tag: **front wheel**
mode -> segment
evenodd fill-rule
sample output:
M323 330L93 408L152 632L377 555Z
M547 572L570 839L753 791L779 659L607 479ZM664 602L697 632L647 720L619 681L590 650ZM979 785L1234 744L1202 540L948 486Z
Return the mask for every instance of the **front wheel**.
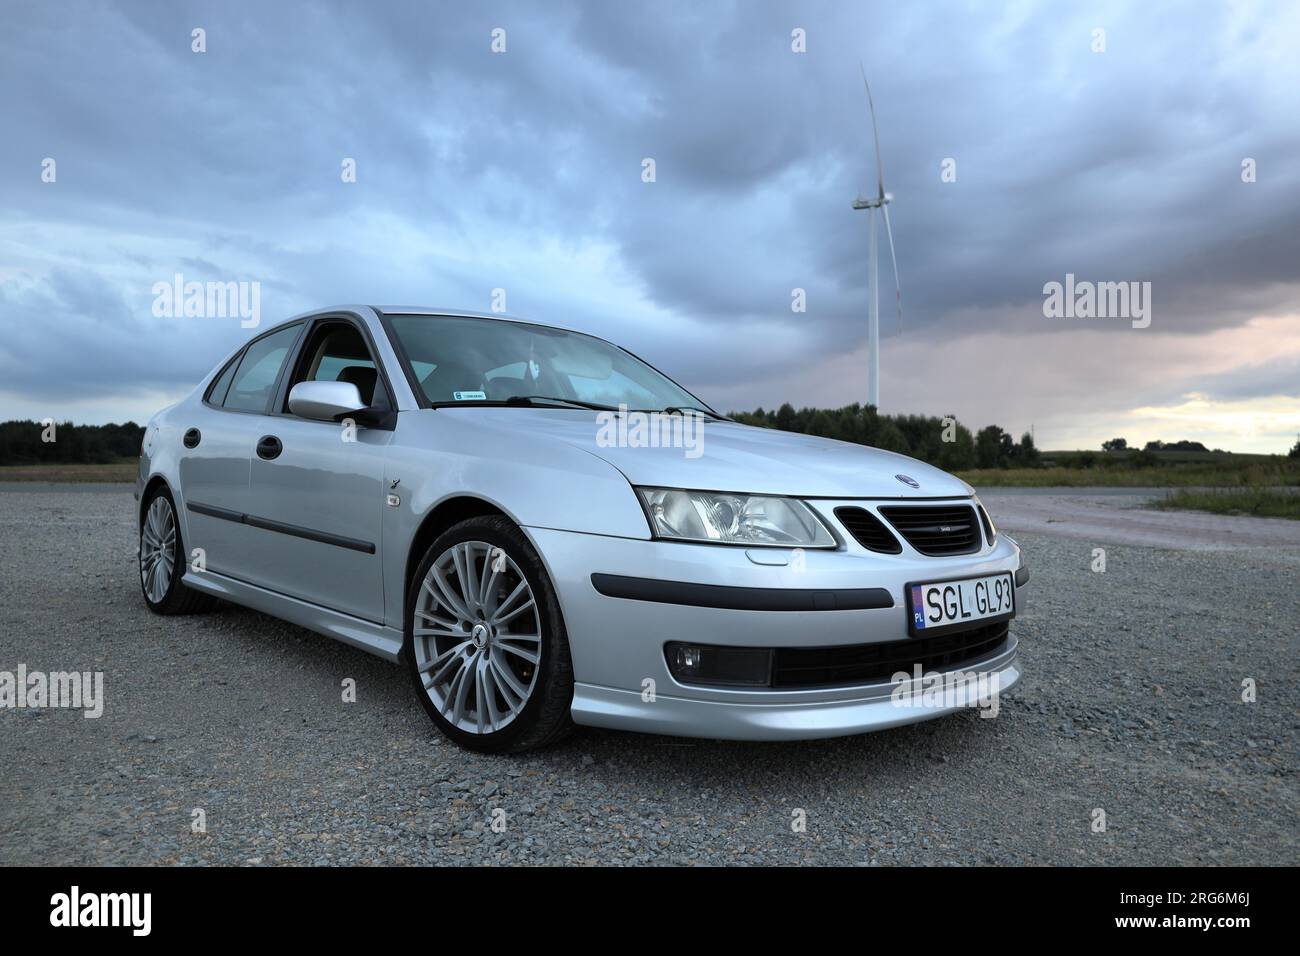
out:
M406 610L407 657L419 699L439 731L463 747L483 752L518 752L544 746L561 738L573 728L570 714L573 692L572 666L563 622L553 587L536 551L518 527L504 517L484 516L462 521L442 534L427 551L412 582Z

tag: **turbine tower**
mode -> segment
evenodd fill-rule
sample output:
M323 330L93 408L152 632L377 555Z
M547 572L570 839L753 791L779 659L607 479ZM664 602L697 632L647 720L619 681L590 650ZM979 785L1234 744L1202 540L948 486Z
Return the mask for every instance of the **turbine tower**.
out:
M876 210L882 213L891 256L896 288L896 306L898 319L901 326L901 290L888 207L893 197L885 191L874 104L864 67L860 64L870 112L878 176L878 192L876 197L868 199L860 196L851 204L854 210L869 210L869 312L868 335L869 360L868 379L868 404L879 409L879 320Z

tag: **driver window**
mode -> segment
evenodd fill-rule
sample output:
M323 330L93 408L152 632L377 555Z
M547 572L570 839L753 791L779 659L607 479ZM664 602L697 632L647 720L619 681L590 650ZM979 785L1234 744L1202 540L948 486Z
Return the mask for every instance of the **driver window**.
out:
M317 326L302 353L302 358L290 386L306 381L340 381L355 384L365 406L389 407L387 394L379 378L376 364L361 332L349 323L328 323Z

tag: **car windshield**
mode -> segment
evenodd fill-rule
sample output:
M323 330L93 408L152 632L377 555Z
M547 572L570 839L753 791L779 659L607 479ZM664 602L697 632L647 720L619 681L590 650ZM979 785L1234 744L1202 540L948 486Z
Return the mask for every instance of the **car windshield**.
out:
M585 407L617 408L621 405L636 410L693 409L711 412L701 401L643 362L608 342L580 333L508 320L422 315L390 315L389 321L414 377L430 404L439 405L509 402L538 404L569 402Z

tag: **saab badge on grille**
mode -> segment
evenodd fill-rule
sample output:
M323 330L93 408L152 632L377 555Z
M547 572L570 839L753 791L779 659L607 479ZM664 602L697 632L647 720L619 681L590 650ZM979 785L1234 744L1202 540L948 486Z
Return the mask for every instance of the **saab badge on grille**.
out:
M919 489L919 482L909 476L902 474L896 474L894 477L899 481L915 489Z

